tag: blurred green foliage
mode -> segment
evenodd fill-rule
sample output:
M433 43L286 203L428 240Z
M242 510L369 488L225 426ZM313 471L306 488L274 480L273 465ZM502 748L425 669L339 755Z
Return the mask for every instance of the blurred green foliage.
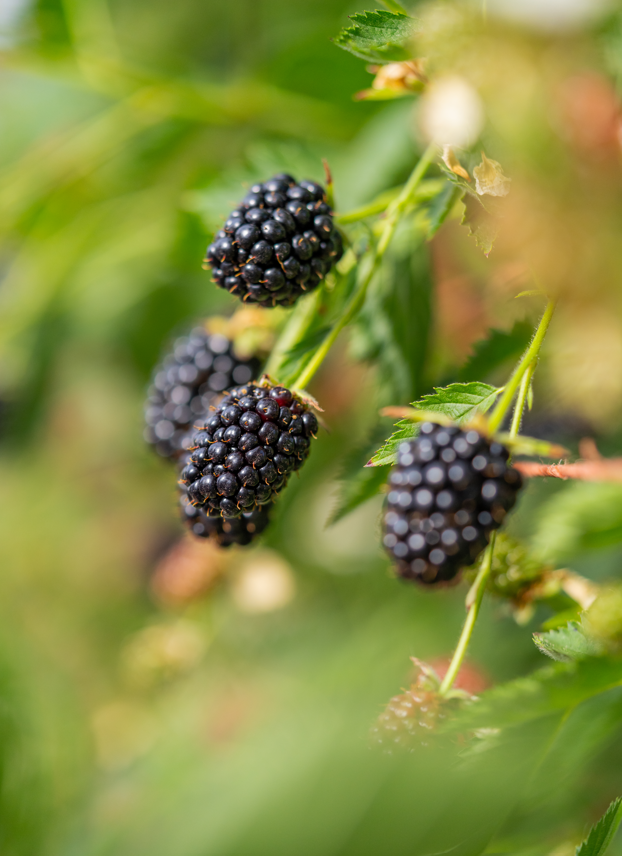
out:
M148 581L178 536L172 472L143 447L141 410L145 383L163 345L194 318L235 308L200 269L204 246L246 183L283 169L321 179L323 156L333 169L338 210L354 209L405 180L421 148L410 101L356 104L351 96L371 83L363 63L330 43L358 6L336 0L238 0L230 4L193 0L37 0L16 5L14 18L2 24L0 171L0 395L4 401L0 474L0 852L9 856L96 856L144 853L183 856L305 856L505 852L543 855L578 840L621 788L622 681L619 659L560 664L522 679L545 662L527 632L486 604L472 645L471 660L492 682L508 682L488 695L485 726L474 748L451 742L416 755L377 755L366 745L367 730L390 696L410 682L409 656L435 659L451 653L463 614L463 589L421 593L390 578L378 546L379 470L365 470L354 490L371 499L328 529L340 475L355 472L389 432L376 418L380 405L406 404L445 380L484 381L517 356L528 338L526 323L509 312L506 331L494 330L460 371L443 313L447 306L433 290L434 259L480 276L483 260L465 240L431 249L414 222L406 221L350 338L348 355L338 347L312 388L325 407L328 425L303 473L291 483L259 548L233 560L231 575L205 599L179 606L157 601ZM622 540L617 487L597 485L529 485L510 527L549 558L595 579L618 574ZM239 563L262 560L285 560L296 588L292 602L266 614L244 610L234 595ZM178 653L150 649L154 628ZM618 425L602 439L611 454L620 449ZM613 22L606 31L611 56L619 54ZM532 153L543 143L525 131ZM174 666L158 672L158 655ZM548 614L541 608L531 630Z

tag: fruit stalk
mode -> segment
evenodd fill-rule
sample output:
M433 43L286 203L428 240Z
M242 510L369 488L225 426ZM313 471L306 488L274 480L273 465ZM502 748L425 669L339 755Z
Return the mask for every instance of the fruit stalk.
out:
M530 384L537 365L537 359L533 359L522 378L510 428L509 436L513 438L517 436L519 432L526 400Z
M530 344L507 384L502 395L489 418L488 426L491 434L499 429L525 374L529 369L532 363L537 360L541 346L549 326L555 307L555 301L550 299Z
M448 670L444 677L439 690L439 695L447 695L457 677L465 657L479 612L483 598L488 578L492 568L492 561L496 536L496 532L493 532L488 546L484 555L480 569L474 582L466 597L467 617L463 629Z
M310 360L300 373L292 382L292 386L300 389L307 385L321 365L342 329L357 315L364 303L367 290L382 261L399 221L437 153L437 146L432 142L424 152L397 199L388 208L382 233L369 264L363 274L354 293L348 302L342 314Z

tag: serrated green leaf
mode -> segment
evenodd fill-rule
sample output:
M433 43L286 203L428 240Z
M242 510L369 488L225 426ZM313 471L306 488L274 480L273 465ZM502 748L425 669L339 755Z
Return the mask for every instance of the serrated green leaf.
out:
M463 193L461 188L447 181L445 186L437 196L432 201L428 209L427 216L428 222L427 237L429 241L434 236L445 221L456 203Z
M572 662L556 663L545 667L529 675L496 687L481 694L476 701L465 706L453 725L447 727L453 730L467 729L498 728L520 725L555 713L562 712L587 699L622 685L622 662L619 658L599 657Z
M444 388L435 388L434 393L426 395L412 405L414 408L436 412L446 415L457 424L467 422L477 414L486 412L493 404L498 394L498 389L487 384L475 382L466 384L456 383ZM394 463L399 444L405 440L414 438L418 434L419 428L418 424L407 420L400 420L395 426L399 430L392 434L371 459L367 466L380 466Z
M345 28L334 40L336 45L364 60L383 63L408 60L412 54L405 45L415 32L416 20L399 12L377 10L358 13L351 16L352 26Z
M587 635L583 629L578 623L572 621L563 627L558 628L545 633L533 633L533 639L535 644L542 653L560 662L568 662L594 656L598 656L604 653L602 646L594 639Z
M459 372L459 380L464 381L474 381L486 376L495 369L507 362L516 359L522 354L529 343L533 333L533 327L526 321L517 321L509 332L492 328L488 332L487 337L475 343L473 347L473 352Z
M622 820L622 798L619 797L611 803L608 809L598 822L593 826L584 842L576 848L575 856L604 856L606 851L619 827Z
M476 382L468 383L454 383L444 388L435 388L434 392L424 396L412 406L422 409L439 412L445 414L458 424L466 422L473 418L477 413L484 413L492 406L498 394L498 389L485 383Z

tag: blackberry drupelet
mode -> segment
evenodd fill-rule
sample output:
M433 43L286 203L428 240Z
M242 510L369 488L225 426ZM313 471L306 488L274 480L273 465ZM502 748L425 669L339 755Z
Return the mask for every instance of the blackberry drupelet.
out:
M311 181L296 182L289 174L279 174L262 184L253 185L244 200L230 215L207 249L204 267L211 267L214 283L247 302L255 302L264 306L291 305L304 293L312 291L341 257L343 252L342 239L333 222L332 213L326 201L326 194L321 185Z
M182 519L194 536L208 539L223 547L234 545L246 546L257 536L263 532L269 523L269 509L262 507L250 511L246 511L237 518L224 519L220 517L209 516L203 508L199 508L192 504L185 490L180 497L181 514Z
M435 692L424 688L419 683L415 683L406 691L391 698L385 709L371 730L370 736L372 741L380 745L389 753L396 748L412 751L428 745L431 737L436 728L445 717L443 709L444 700Z
M491 532L500 526L506 514L513 506L522 483L520 474L506 464L510 453L499 443L491 442L474 430L462 430L455 426L446 427L425 421L418 437L399 446L396 466L391 471L383 525L385 548L396 563L398 576L431 585L455 578L462 567L472 564L490 540Z
M193 505L204 509L209 517L234 518L267 504L285 486L292 471L299 469L309 454L311 441L318 429L317 419L306 404L287 389L262 380L259 384L255 383L231 389L192 435L190 456L180 475L180 481Z
M246 360L241 359L234 353L231 341L223 334L210 334L202 327L196 327L187 335L176 340L173 350L165 356L154 372L145 407L145 438L163 457L177 458L183 449L185 441L193 423L206 414L215 397L234 384L245 383L255 378L260 368L260 361L253 357Z

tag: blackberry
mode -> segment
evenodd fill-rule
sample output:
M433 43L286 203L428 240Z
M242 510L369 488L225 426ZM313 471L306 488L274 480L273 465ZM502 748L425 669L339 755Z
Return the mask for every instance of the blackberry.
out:
M228 518L239 517L268 503L285 486L292 471L299 469L309 454L311 441L318 429L317 419L305 403L287 389L262 380L260 384L255 383L229 389L213 411L192 434L190 446L191 453L180 475L180 482L193 506L203 508L208 516Z
M490 533L501 525L508 510L513 507L522 482L520 474L507 465L509 454L504 446L488 440L476 431L443 426L425 422L418 437L399 446L396 466L391 470L388 494L383 524L385 548L396 563L398 576L431 585L453 579L463 567L472 564L490 540Z
M255 184L242 202L230 215L207 249L204 268L211 267L213 282L247 302L256 302L264 306L291 305L303 294L314 289L344 253L340 232L335 228L324 190L321 185L311 181L296 182L290 175L280 174L261 184Z
M154 371L145 406L145 438L163 457L172 458L179 457L192 424L205 414L216 397L233 384L245 383L256 377L260 367L260 361L254 357L244 360L235 355L230 339L220 333L210 334L202 327L195 327L187 335L177 339L172 350L163 359Z
M378 744L390 753L393 747L412 751L417 748L429 745L430 738L440 721L445 718L444 701L435 691L424 688L417 682L404 692L391 698L385 709L372 728L370 735L373 742Z
M223 547L234 545L246 546L267 527L269 520L269 512L267 508L259 507L251 511L246 511L238 517L225 519L208 515L205 509L194 506L184 490L180 498L181 513L182 519L194 536L208 539Z

